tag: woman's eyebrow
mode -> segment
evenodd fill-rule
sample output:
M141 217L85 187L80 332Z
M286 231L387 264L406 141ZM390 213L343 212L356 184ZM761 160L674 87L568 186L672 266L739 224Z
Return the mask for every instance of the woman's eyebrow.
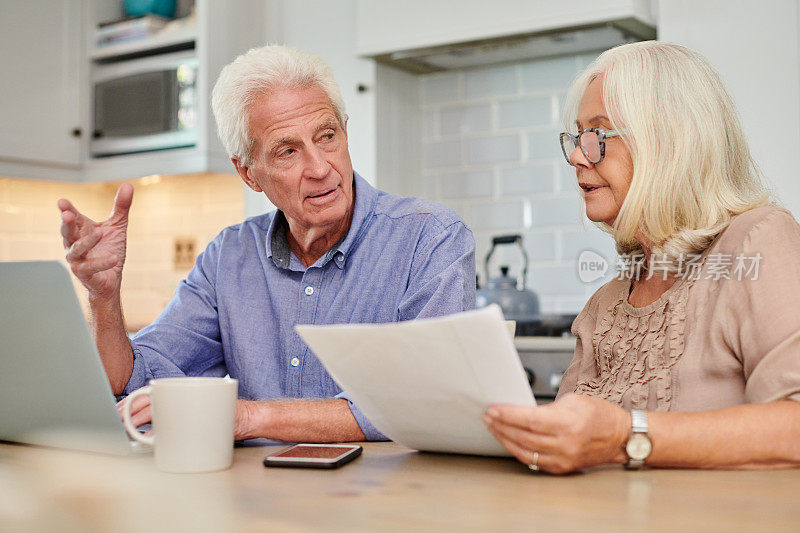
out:
M608 123L609 121L608 117L604 115L596 115L587 121L587 124L595 124L603 122L604 123Z

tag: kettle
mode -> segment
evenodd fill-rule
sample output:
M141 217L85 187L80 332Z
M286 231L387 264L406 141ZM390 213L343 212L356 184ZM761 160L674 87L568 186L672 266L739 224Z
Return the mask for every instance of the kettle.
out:
M496 302L501 308L506 320L516 320L518 329L520 324L540 320L540 308L538 296L532 291L526 288L528 261L528 257L522 245L522 235L506 235L493 237L492 246L485 259L485 271L488 281L486 287L476 291L476 307L480 308ZM489 261L497 246L515 244L519 247L523 257L522 286L520 287L517 279L508 275L509 266L500 266L501 277L489 278Z

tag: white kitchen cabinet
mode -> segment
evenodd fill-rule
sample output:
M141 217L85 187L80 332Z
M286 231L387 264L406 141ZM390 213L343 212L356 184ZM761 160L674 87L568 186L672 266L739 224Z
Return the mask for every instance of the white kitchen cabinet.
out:
M196 0L196 24L194 28L184 29L174 38L190 42L194 36L194 52L198 60L197 93L198 108L197 115L198 140L196 146L191 147L98 158L92 158L86 151L83 179L90 181L116 180L154 174L174 174L208 172L234 172L233 167L217 135L210 104L211 91L221 69L238 55L253 47L265 44L264 25L266 6L265 0ZM103 60L108 61L108 51L95 49L92 32L97 23L122 16L121 2L114 0L87 0L89 4L86 27L92 29L86 36L86 55L90 70L85 83L86 91L91 93L91 70L97 63L99 55L104 55ZM90 108L86 107L86 121L90 124ZM161 45L158 37L152 40L152 46Z
M564 1L542 0L496 0L489 2L482 0L405 0L401 2L386 0L358 0L357 49L361 56L375 56L406 50L486 39L601 23L614 20L656 26L652 0L576 0Z
M81 162L81 151L83 146L81 109L84 96L80 89L82 66L81 41L81 0L63 0L55 2L51 0L0 0L0 113L0 174L15 174L21 171L41 172L43 178L74 177Z
M191 47L198 60L197 99L198 142L194 147L97 158L90 155L88 133L92 131L92 73L99 61L111 61L132 49L157 51L169 46L163 35L140 41L100 49L95 46L94 33L98 23L123 17L122 2L118 0L33 0L29 1L1 0L0 41L2 48L0 63L3 67L0 132L0 175L81 181L117 180L151 175L208 172L233 172L233 168L217 136L210 105L210 94L221 68L238 55L265 42L266 0L196 0L196 25L166 39L181 40L184 48ZM83 131L80 139L72 136L75 129Z

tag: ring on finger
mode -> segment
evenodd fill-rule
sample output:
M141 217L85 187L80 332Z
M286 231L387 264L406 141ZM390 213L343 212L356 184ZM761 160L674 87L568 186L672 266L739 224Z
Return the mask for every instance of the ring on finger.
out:
M528 466L529 469L534 472L538 472L540 469L538 465L539 453L537 452L533 452L533 457L532 461Z

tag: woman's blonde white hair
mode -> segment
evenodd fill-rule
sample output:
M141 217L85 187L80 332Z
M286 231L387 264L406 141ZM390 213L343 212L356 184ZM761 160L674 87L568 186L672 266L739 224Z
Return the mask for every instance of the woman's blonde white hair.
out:
M675 267L685 255L702 253L735 216L768 202L770 195L751 156L736 110L718 74L700 54L683 46L657 41L647 41L621 45L604 52L578 76L570 89L565 102L564 124L568 131L574 130L580 101L589 83L602 76L603 100L612 128L625 131L621 137L630 152L633 164L633 175L629 190L613 226L599 225L614 236L620 254L633 255L643 252L637 236L642 237L651 244L653 254L658 254Z
M295 48L277 45L269 45L247 51L223 68L212 91L212 109L217 124L218 134L229 156L239 159L245 165L252 165L254 144L249 122L250 107L256 100L276 90L315 87L324 91L330 100L334 112L343 128L345 123L345 107L341 92L330 68L317 56Z

